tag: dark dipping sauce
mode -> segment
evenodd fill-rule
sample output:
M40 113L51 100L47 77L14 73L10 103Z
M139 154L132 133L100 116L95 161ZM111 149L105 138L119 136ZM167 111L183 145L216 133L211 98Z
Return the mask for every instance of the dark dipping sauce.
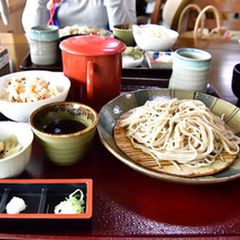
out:
M82 122L70 119L56 119L48 124L44 125L42 130L44 131L42 132L53 134L65 134L74 133L85 129L88 127L84 124Z

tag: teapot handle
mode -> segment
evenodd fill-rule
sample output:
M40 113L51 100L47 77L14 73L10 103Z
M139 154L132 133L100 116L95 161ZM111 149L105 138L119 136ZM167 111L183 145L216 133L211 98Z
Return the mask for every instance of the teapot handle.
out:
M87 99L91 102L93 101L94 91L94 62L91 60L90 59L87 63L87 74L86 89L86 93Z

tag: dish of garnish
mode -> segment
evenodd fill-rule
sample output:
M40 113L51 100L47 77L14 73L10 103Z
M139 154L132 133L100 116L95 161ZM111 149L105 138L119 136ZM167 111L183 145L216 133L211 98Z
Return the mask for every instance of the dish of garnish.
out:
M136 47L127 47L125 51L123 52L122 57L122 64L123 68L127 68L140 66L142 63L144 59L144 51Z
M162 89L157 90L144 90L128 93L113 100L104 106L100 112L100 118L98 129L101 139L105 147L115 156L120 160L135 170L152 177L173 182L195 184L205 184L223 182L240 177L240 169L239 148L240 138L238 137L240 129L237 123L240 119L239 108L229 103L217 98L203 93L190 91Z
M1 180L0 185L1 194L0 219L22 219L20 220L29 219L47 220L50 219L54 220L65 219L71 220L75 219L80 220L86 220L92 217L92 179L40 179L36 180L30 179L7 179L5 180Z

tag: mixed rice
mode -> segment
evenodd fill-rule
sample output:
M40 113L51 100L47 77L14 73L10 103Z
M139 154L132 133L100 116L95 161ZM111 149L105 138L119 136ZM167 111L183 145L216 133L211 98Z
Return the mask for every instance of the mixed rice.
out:
M21 102L19 103L35 102L41 100L47 99L57 95L58 91L54 85L48 82L41 77L28 78L24 77L14 77L11 79L7 80L2 94L1 99L12 102Z

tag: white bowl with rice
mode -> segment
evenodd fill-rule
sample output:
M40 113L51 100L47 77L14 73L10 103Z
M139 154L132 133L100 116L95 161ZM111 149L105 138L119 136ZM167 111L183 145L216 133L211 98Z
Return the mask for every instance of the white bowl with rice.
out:
M171 49L171 48L175 43L179 35L179 33L178 32L168 28L167 27L154 24L145 24L147 25L143 25L137 26L139 25L133 25L132 29L133 31L133 35L138 47L145 51L165 51Z
M18 123L10 121L0 121L0 178L10 178L15 177L19 175L24 172L30 161L32 145L32 143L34 136L32 132L29 124L25 123Z
M25 71L17 72L5 75L0 78L0 112L8 118L15 121L20 122L28 122L31 114L33 111L41 106L51 103L59 101L65 101L67 96L70 89L71 83L69 79L61 72L56 72L36 70L31 70L29 71Z

